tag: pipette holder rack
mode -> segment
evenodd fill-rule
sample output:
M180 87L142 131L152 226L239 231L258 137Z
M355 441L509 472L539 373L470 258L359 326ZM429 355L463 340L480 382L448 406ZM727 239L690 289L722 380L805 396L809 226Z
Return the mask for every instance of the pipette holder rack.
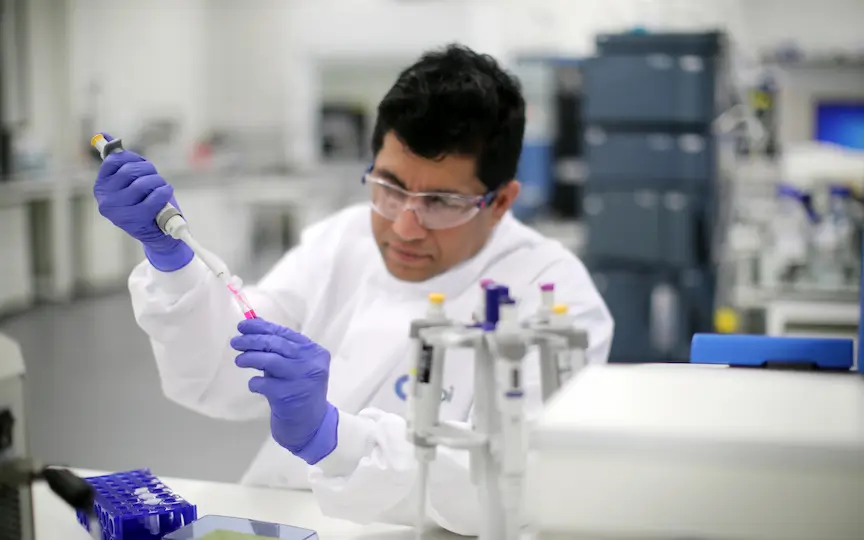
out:
M522 417L518 437L503 437L502 426L511 419L514 411L505 404L512 398L518 399L517 411L524 408L522 378L526 356L532 347L539 349L542 399L547 400L571 377L585 365L585 353L588 346L587 332L575 328L567 315L554 321L551 313L543 312L523 323L505 324L498 320L500 306L509 302L515 312L515 302L509 299L507 287L493 285L486 289L485 321L471 325L453 324L421 328L417 333L424 344L437 348L473 348L475 352L474 365L474 407L471 427L467 429L461 424L444 421L425 429L414 424L409 435L416 447L434 447L438 445L470 450L470 479L478 487L480 503L480 540L515 540L519 538L524 524L521 509L522 480L527 454L525 439L525 422ZM518 489L520 505L515 509L502 498L502 486ZM565 367L561 361L562 353L569 361ZM513 368L519 374L512 378ZM423 321L415 321L420 327Z
M101 524L103 540L149 540L158 539L196 520L197 516L197 507L176 494L148 469L141 469L95 477L86 479L94 487L96 494L94 506L95 514ZM89 520L83 513L78 512L78 522L90 532Z

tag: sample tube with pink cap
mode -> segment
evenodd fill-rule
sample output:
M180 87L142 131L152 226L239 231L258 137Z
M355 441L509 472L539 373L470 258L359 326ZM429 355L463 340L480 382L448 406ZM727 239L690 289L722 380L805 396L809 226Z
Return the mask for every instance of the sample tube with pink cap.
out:
M486 306L485 304L486 296L485 292L487 287L494 284L494 280L486 278L480 280L480 286L481 290L479 303L475 311L472 315L473 322L476 324L480 324L485 320Z

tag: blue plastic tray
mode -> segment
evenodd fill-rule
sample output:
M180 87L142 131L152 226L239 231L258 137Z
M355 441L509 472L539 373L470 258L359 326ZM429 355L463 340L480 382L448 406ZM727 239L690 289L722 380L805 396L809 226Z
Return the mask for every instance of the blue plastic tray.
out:
M853 341L849 339L826 338L782 337L751 335L719 334L695 334L692 339L690 363L754 367L769 367L773 365L789 367L808 366L828 370L850 370L853 365Z
M197 520L197 508L176 494L148 469L141 469L85 479L94 487L96 494L94 505L95 513L101 524L103 540L142 540L161 539L166 534ZM86 515L78 511L78 522L89 531L90 526Z

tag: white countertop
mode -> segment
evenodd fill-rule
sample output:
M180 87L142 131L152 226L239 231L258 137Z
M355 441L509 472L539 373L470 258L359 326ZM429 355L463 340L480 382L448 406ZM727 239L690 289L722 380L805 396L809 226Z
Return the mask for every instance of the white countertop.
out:
M164 483L179 495L197 506L199 518L208 515L221 515L247 518L284 524L315 530L321 540L379 539L384 540L413 540L414 532L412 528L377 524L364 526L323 516L310 492L256 488L230 484L165 477L160 477ZM36 540L87 540L91 537L77 522L74 511L52 493L45 484L34 485L33 493ZM462 537L441 531L425 536L430 540L443 540ZM75 470L80 476L96 476L106 473L95 471Z

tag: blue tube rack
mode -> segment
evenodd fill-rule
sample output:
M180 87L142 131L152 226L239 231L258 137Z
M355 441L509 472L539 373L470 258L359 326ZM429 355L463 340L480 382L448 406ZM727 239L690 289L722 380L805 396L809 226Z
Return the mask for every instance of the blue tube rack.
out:
M89 478L85 479L95 488L94 511L101 524L103 540L148 540L159 539L197 519L197 507L176 494L148 469L139 469L130 471ZM78 521L89 533L90 527L87 516L82 512L78 512ZM150 503L145 503L141 493L145 488L150 494Z

